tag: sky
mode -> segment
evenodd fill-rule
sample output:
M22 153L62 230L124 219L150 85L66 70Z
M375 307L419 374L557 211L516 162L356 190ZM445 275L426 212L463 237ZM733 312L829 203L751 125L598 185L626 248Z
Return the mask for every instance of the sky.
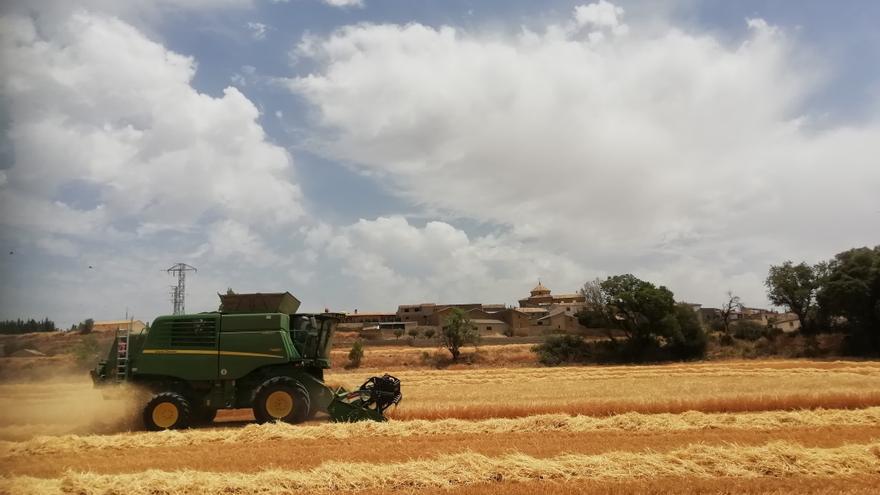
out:
M769 306L763 282L769 266L789 259L814 263L847 249L880 242L880 3L872 1L623 1L209 0L118 2L111 0L10 1L0 9L0 318L50 317L63 327L87 318L114 319L129 315L146 321L170 312L168 267L182 261L199 269L187 277L187 311L216 310L218 292L291 291L308 311L394 311L399 303L515 303L540 280L555 292L574 292L586 281L627 272L668 288L680 300L718 307L730 289L748 306Z

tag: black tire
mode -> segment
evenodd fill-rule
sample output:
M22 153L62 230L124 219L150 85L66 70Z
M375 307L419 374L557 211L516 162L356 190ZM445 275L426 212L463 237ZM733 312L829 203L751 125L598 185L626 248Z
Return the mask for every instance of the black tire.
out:
M274 377L263 383L256 391L253 404L254 415L258 423L281 421L292 423L301 423L307 419L311 408L310 399L307 389L303 385L288 377ZM286 407L289 400L291 407Z
M151 431L157 431L171 429L180 429L185 428L190 424L191 416L191 408L190 404L183 395L173 392L162 392L154 395L146 405L143 412L143 421L146 428Z
M211 424L214 420L217 414L217 409L210 408L205 406L201 406L196 408L192 413L191 417L192 424L199 425L206 425Z

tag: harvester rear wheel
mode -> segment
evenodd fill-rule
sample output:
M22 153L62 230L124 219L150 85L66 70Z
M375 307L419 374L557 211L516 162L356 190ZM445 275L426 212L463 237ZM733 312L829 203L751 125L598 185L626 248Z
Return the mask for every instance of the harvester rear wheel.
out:
M263 383L256 392L253 406L255 419L260 423L279 421L294 423L301 423L307 419L310 408L310 401L308 393L304 386L288 377L274 377Z
M189 425L191 414L191 410L189 402L180 394L173 392L163 392L154 395L144 408L143 415L144 426L149 430L154 431L185 428Z

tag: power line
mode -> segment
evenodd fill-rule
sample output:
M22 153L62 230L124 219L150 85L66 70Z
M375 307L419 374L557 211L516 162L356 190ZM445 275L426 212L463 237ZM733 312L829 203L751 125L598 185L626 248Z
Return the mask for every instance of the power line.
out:
M173 307L173 315L185 314L185 280L187 271L197 272L197 268L184 263L177 263L166 270L166 272L177 277L177 286L171 286L171 300Z

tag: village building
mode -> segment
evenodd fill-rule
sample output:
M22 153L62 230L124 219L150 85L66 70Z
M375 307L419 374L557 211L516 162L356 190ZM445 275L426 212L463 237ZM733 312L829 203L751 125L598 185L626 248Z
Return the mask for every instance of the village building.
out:
M554 310L545 316L537 320L536 325L565 333L572 332L583 329L578 320L575 316L562 307Z
M471 323L476 327L480 334L485 335L495 334L500 335L506 335L509 331L509 326L503 321L496 319L470 319Z
M442 326L454 309L459 309L468 314L470 318L497 319L497 314L505 309L505 304L490 304L474 303L452 304L421 303L410 305L400 305L396 313L398 320L402 322L414 322L420 326Z
M790 313L783 313L769 320L769 324L772 328L780 330L786 333L797 331L801 328L801 323L797 315Z
M520 307L548 307L554 304L577 303L586 303L586 297L578 293L569 294L552 295L551 290L546 287L539 281L537 286L532 289L530 296L519 300Z

